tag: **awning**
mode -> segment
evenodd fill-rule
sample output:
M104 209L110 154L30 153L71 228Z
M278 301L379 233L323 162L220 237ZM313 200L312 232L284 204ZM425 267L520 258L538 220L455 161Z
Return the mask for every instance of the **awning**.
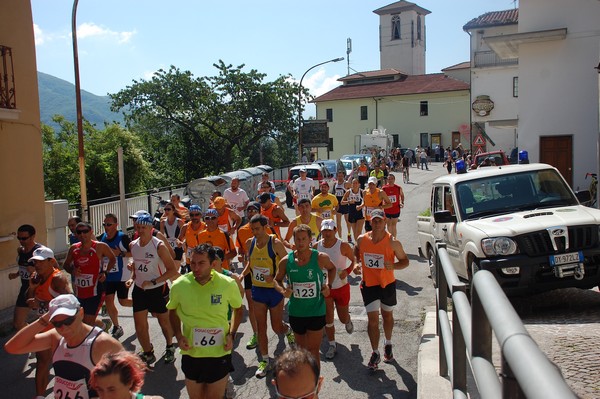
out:
M494 36L484 37L483 39L494 52L502 59L510 59L519 57L518 48L520 44L525 44L558 40L563 40L566 38L567 28L559 28L550 30L527 32Z

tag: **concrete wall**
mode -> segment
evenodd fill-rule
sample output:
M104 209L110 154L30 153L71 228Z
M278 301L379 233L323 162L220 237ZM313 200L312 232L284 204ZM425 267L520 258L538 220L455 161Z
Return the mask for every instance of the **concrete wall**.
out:
M383 69L393 68L411 75L425 74L426 69L425 44L426 37L425 20L425 16L421 14L421 40L417 40L417 13L414 11L408 11L399 13L401 29L401 39L391 40L392 34L392 15L380 15L380 68ZM411 21L414 21L414 47L411 46Z
M44 189L38 88L37 83L35 50L32 15L30 1L26 0L3 0L0 15L0 44L13 48L13 56L16 98L16 103L18 111L16 119L11 119L0 109L0 187L2 187L2 197L0 209L0 240L11 235L21 224L33 224L37 231L36 241L46 243L46 226L44 208ZM15 239L0 242L0 310L13 305L20 285L20 280L8 280L7 275L8 271L14 271L18 243Z
M585 173L597 170L598 166L597 148L598 132L598 72L595 68L600 60L599 46L600 36L600 2L596 0L578 0L575 5L571 0L520 0L519 32L526 32L562 28L567 27L567 39L531 44L522 44L519 48L519 75L520 79L519 106L519 146L528 149L530 160L534 162L539 160L539 136L573 135L573 187L586 187Z
M354 153L355 136L371 132L373 128L384 127L387 134L399 134L399 142L402 147L409 147L413 148L420 144L420 133L442 133L442 146L447 146L451 144L451 132L462 130L461 125L469 125L469 92L465 90L456 92L432 93L425 95L412 95L377 98L377 104L374 98L323 102L317 104L317 119L326 119L326 108L333 108L333 122L328 123L330 138L333 138L333 150L330 154L330 158L338 158L342 155ZM420 116L420 101L428 101L429 111L429 116ZM368 106L368 120L360 120L360 106ZM462 143L467 143L469 138L465 138Z

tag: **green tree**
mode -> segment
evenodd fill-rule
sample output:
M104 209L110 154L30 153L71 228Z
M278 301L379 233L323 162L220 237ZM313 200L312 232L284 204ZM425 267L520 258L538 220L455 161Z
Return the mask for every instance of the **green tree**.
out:
M167 71L161 69L149 80L133 81L132 85L111 96L113 111L125 110L128 127L135 131L164 152L160 164L171 172L160 171L164 176L176 176L183 166L183 176L186 181L196 178L258 164L261 146L269 151L269 160L275 165L291 162L295 158L296 146L297 85L287 76L281 76L271 82L265 81L266 75L253 70L245 73L243 65L235 67L220 61L215 66L218 72L217 76L196 78L188 71L181 71L173 66ZM175 155L171 147L178 148Z

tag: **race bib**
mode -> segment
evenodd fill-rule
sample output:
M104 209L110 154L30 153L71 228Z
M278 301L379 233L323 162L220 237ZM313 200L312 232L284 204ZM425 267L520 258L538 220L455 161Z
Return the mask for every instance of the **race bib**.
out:
M82 274L78 276L75 276L75 285L78 287L85 288L93 286L93 275L91 274Z
M168 238L167 240L172 248L175 249L177 246L177 238Z
M365 210L365 216L370 217L373 210L377 209L373 207L366 207Z
M222 328L200 328L198 327L193 329L193 347L208 347L223 346L224 340L224 332Z
M109 259L105 257L104 257L102 261L103 266L102 268L103 270L107 270L109 262ZM108 273L113 273L118 272L118 260L109 271L108 269Z
M359 171L358 174L358 176L367 176L367 172L365 171Z
M302 299L311 299L317 297L317 282L308 282L302 283L294 282L293 285L293 294L295 298Z
M349 195L348 201L351 202L360 203L361 201L361 196L359 195Z
M389 195L388 198L389 198L391 203L395 203L397 202L397 198L396 195Z
M253 280L259 283L263 283L266 281L266 277L270 275L270 271L268 268L258 267L253 267Z
M368 268L377 269L383 269L384 267L384 255L380 254L369 253L365 253L364 256L364 266Z
M58 376L55 376L54 385L54 397L57 399L89 399L89 394L86 381L83 378L77 381L72 381L62 378Z
M336 189L336 192L335 193L336 197L343 197L344 193L345 195L345 190L343 189Z
M310 199L311 195L310 193L298 193L298 198L299 200L304 199Z
M330 210L325 210L321 212L321 217L324 219L331 219L332 217L332 211Z
M228 224L221 224L217 226L219 227L219 229L224 232L228 232L229 227Z
M31 275L27 266L19 266L19 270L18 272L20 276L21 279L30 279Z

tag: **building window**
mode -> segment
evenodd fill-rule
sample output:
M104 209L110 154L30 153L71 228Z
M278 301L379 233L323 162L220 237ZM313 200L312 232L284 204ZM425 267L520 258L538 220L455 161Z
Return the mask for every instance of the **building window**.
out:
M326 118L328 122L333 122L333 109L329 108L327 109L326 110Z
M397 14L392 17L392 40L397 40L401 39L400 22L400 18Z
M360 111L360 119L363 120L368 120L368 107L366 106L361 106Z
M518 77L513 77L513 85L512 89L513 93L513 97L518 97Z
M415 38L414 25L414 21L411 21L411 47L414 47L415 45Z
M417 39L418 41L422 40L421 29L421 17L419 14L417 17Z
M428 116L428 101L421 101L420 104L420 116Z

